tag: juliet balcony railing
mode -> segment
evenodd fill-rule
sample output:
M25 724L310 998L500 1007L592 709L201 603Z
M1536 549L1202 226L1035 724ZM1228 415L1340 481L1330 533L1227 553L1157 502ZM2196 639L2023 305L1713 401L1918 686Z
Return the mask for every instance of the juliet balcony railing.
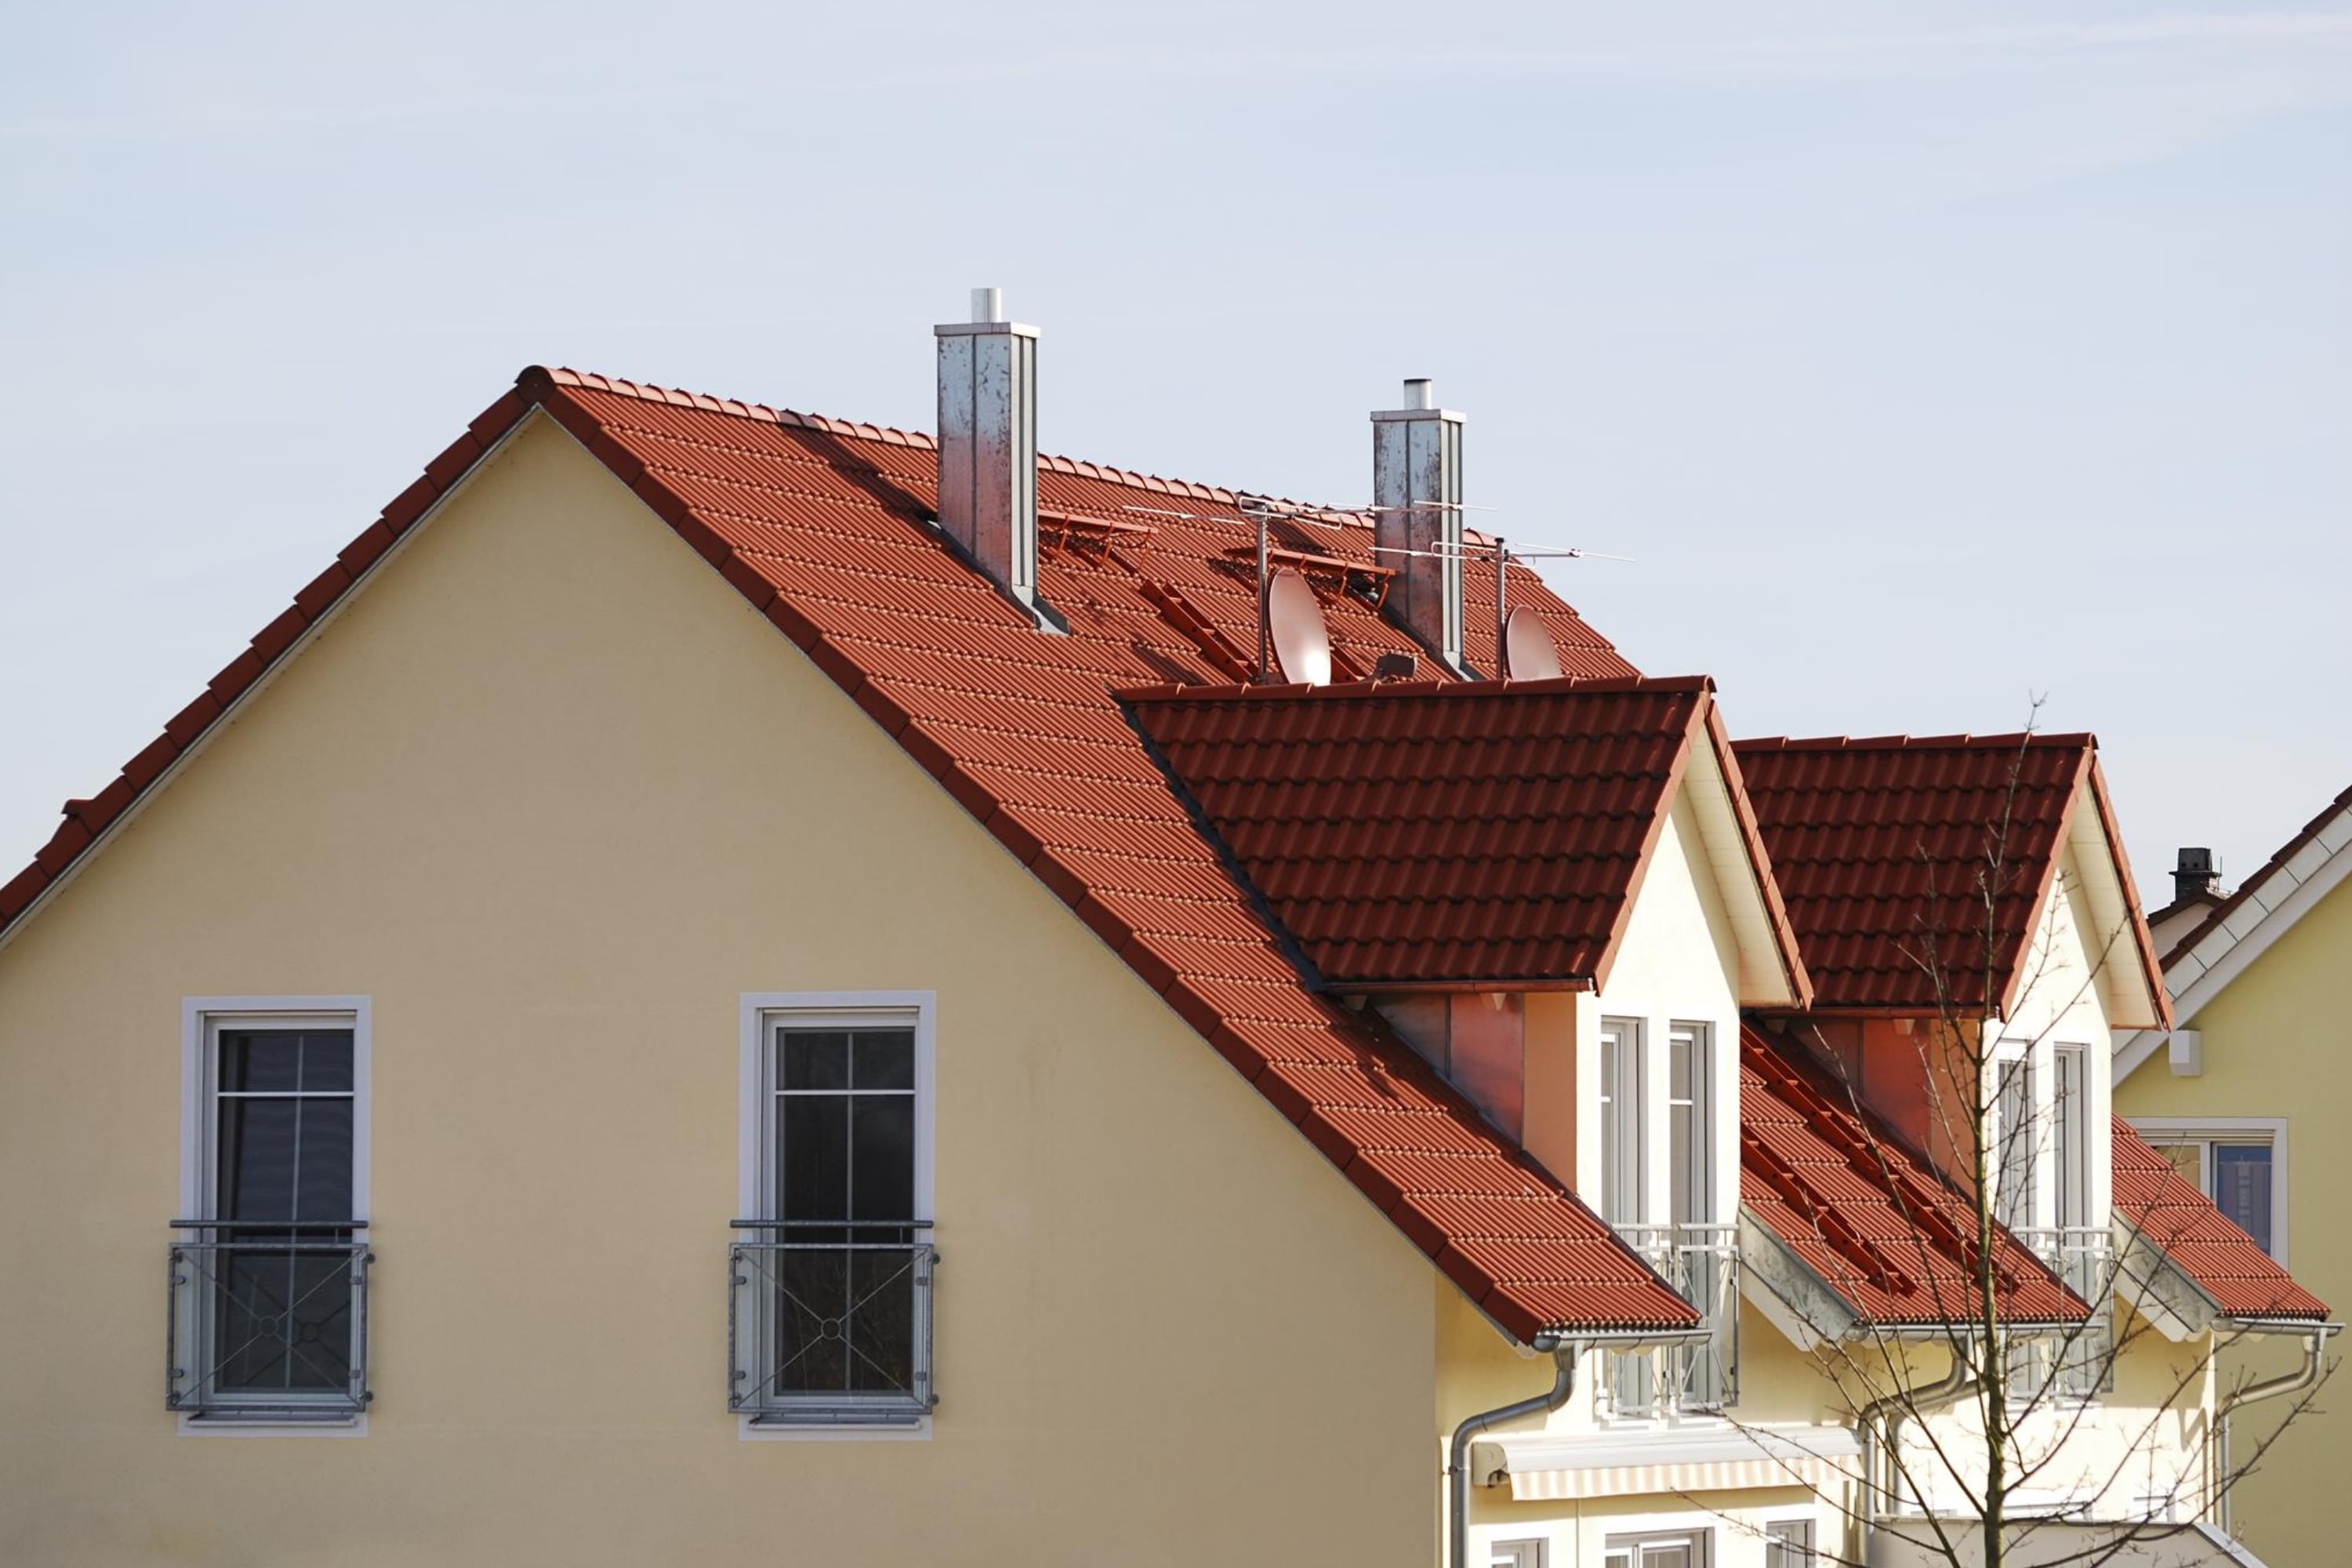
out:
M1617 1226L1617 1234L1700 1313L1710 1336L1705 1342L1659 1351L1612 1352L1603 1393L1611 1414L1626 1417L1653 1417L1671 1413L1701 1414L1723 1410L1737 1402L1738 1344L1738 1226L1722 1223Z
M2053 1379L2055 1392L2069 1398L2089 1398L2113 1388L2113 1313L2110 1298L2115 1287L2116 1264L2110 1230L2095 1226L2011 1227L2011 1233L2059 1276L2063 1284L2093 1309L2089 1321L2067 1341L2021 1343L2011 1352L2012 1384L2036 1389Z
M938 1258L927 1222L735 1221L729 1271L730 1408L764 1425L912 1425L937 1405L932 1352L933 1279Z
M169 1252L167 1408L209 1420L347 1420L364 1412L372 1397L368 1373L368 1288L373 1254L362 1221L181 1220L172 1224L189 1237L173 1242Z

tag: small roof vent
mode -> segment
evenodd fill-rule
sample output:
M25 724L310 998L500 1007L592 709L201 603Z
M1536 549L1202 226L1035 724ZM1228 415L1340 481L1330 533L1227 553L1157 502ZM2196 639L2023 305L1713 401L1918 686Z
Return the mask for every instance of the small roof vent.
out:
M1509 611L1504 637L1505 678L1516 680L1559 679L1564 674L1556 642L1542 616L1532 608L1522 605Z
M1267 588L1267 613L1275 658L1285 679L1293 684L1325 686L1331 682L1332 664L1330 639L1321 605L1302 573L1286 567L1272 575Z

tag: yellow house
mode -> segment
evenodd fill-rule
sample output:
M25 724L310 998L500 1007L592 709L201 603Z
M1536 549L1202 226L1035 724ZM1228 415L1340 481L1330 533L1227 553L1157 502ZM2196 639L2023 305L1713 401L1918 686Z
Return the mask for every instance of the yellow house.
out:
M2182 849L2173 904L2154 918L2174 999L2175 1028L2136 1033L2118 1042L2115 1065L2116 1109L2257 1243L2321 1295L2341 1301L2352 1289L2352 1261L2333 1206L2352 1185L2352 1168L2336 1151L2329 1114L2346 1018L2352 1016L2352 894L2343 886L2352 869L2352 790L2341 795L2228 897L2221 896L2210 850ZM2327 1562L2341 1556L2341 1528L2331 1505L2344 1426L2332 1388L2294 1417L2291 1433L2263 1452L2300 1399L2281 1398L2247 1416L2236 1439L2241 1455L2261 1455L2231 1504L2247 1542L2282 1562ZM2250 1340L2225 1367L2231 1381L2284 1376L2299 1363L2296 1346Z
M1526 569L1462 526L1462 421L1419 384L1373 418L1373 509L1346 515L1035 454L1037 335L982 301L936 334L938 438L564 372L528 371L189 705L0 895L0 1560L10 1563L829 1561L1801 1568L1865 1510L1857 1414L1818 1366L1818 1326L1758 1281L1751 1253L1805 1257L1830 1221L1758 1218L1748 1109L1792 1105L1801 1061L1769 1036L1819 1000L1708 681L1643 678ZM2210 1392L2131 1388L2117 1405L2210 1413ZM2094 1306L2045 1273L2047 1317L2086 1322Z

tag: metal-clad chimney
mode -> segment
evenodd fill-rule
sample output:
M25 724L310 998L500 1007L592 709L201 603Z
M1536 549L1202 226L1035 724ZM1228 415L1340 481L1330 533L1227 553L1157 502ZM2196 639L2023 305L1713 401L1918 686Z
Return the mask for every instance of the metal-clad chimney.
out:
M1379 563L1395 571L1386 603L1392 615L1433 653L1456 670L1462 670L1464 602L1460 552L1462 539L1462 436L1465 415L1435 406L1433 384L1424 378L1404 382L1404 407L1373 412L1375 542L1385 551Z
M1035 602L1037 548L1036 492L1036 349L1039 329L1004 321L1001 289L973 289L971 321L935 326L938 358L938 521L982 570L1023 605Z

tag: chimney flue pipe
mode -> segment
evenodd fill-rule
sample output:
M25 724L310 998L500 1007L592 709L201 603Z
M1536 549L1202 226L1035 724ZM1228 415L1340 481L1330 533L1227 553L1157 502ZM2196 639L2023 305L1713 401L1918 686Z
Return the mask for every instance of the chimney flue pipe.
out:
M971 321L937 325L938 397L939 521L972 561L1016 601L1034 609L1036 603L1036 366L1037 328L1005 321L1000 289L973 289Z
M1402 408L1373 412L1375 542L1383 552L1380 563L1395 571L1386 602L1391 614L1433 655L1458 672L1463 672L1464 594L1460 554L1463 534L1462 436L1465 415L1438 407L1432 381L1417 378L1404 382Z

